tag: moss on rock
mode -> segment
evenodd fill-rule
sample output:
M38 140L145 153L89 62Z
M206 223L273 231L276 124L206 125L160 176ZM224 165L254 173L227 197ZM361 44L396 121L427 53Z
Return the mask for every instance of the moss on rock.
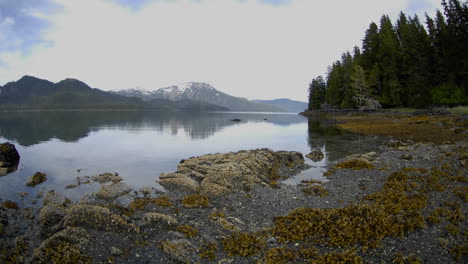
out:
M337 163L334 167L334 169L351 169L355 170L368 169L372 169L375 167L372 163L365 159L359 158L361 159L352 159L344 161Z
M33 187L46 181L47 179L46 174L41 172L37 172L32 176L30 177L26 183L27 186L32 187Z
M266 240L262 237L258 236L254 234L242 232L237 232L229 237L223 239L222 242L224 251L231 257L236 256L240 256L245 257L260 254L266 247Z

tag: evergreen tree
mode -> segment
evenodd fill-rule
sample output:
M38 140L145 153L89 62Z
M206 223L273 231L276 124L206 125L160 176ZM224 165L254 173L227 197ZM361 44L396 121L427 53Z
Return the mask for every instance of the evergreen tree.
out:
M430 99L428 87L431 85L428 80L430 49L430 39L425 29L420 22L417 16L407 19L405 14L401 13L396 26L396 30L400 45L399 64L399 80L402 88L401 95L401 101L403 106L410 106L421 107L430 103Z
M380 23L379 36L380 44L377 55L377 59L379 66L379 80L382 90L379 92L381 96L380 100L383 105L390 106L398 106L402 104L401 95L401 88L398 76L398 65L399 45L396 33L390 19L386 14L381 19Z
M341 101L340 107L343 108L353 108L354 106L353 97L354 95L353 90L351 84L352 83L351 76L353 72L354 63L354 59L352 55L348 52L347 52L342 55L342 86L340 87L341 93L343 97Z
M349 108L354 106L353 98L367 98L365 91L369 90L386 107L406 106L413 107L426 107L432 104L447 104L451 105L468 103L467 93L468 85L468 43L468 11L467 2L462 2L458 0L443 0L444 13L438 11L433 19L426 14L426 27L422 24L417 15L410 17L401 12L395 26L387 15L382 16L379 27L376 23L371 23L365 33L361 49L354 47L353 56L348 52L343 54L340 60L335 62L328 70L326 85L326 102L336 107Z
M379 35L378 31L379 31L377 24L371 23L368 29L365 34L362 45L362 54L360 60L360 65L365 69L372 69L375 64L377 60L377 55L379 50L380 42Z
M340 61L336 61L328 70L327 78L326 101L329 105L340 107L343 96L341 89L343 85L343 69L342 65Z
M319 110L321 104L325 103L326 89L326 84L322 76L319 76L311 81L309 88L309 110Z

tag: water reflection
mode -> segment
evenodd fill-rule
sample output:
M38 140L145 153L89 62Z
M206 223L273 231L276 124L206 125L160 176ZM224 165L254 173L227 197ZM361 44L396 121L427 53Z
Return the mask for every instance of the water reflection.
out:
M311 168L302 172L290 179L283 181L284 184L296 185L305 180L313 179L325 182L327 179L322 175L326 170L328 163L355 154L361 154L373 151L376 151L377 146L381 145L383 139L380 137L356 134L336 127L336 121L332 120L315 117L309 117L307 124L307 132L308 152L319 150L323 152L324 156L324 159L316 162L306 159L306 163L312 166Z
M324 160L318 162L306 161L312 168L291 179L290 184L297 184L300 180L313 178L318 179L322 176L328 162L359 152L373 151L378 144L378 138L359 135L338 129L332 121L304 117L294 114L240 113L166 113L146 111L65 111L63 112L20 112L0 113L0 142L9 141L15 144L21 156L20 164L17 171L0 178L0 198L5 199L31 201L42 190L57 190L76 202L85 193L95 191L99 188L98 184L82 185L74 189L65 189L66 186L75 182L76 177L90 176L108 172L118 172L125 182L136 189L148 186L163 190L155 181L161 173L174 172L180 160L193 156L261 148L276 150L298 151L305 155L315 148L320 148L325 154ZM27 179L37 171L46 172L48 180L44 183L33 188L25 186ZM20 198L19 192L30 193L26 198ZM234 122L230 119L240 119L240 122Z
M0 112L0 136L18 143L24 146L29 146L55 138L67 142L75 142L88 136L91 132L106 128L113 128L123 130L134 130L149 129L175 135L182 131L192 139L205 139L212 136L218 131L226 127L238 124L229 120L236 118L240 118L242 123L251 122L267 122L277 125L289 125L304 122L304 118L297 115L271 114L265 113L186 113L175 112L170 113L149 111L26 111L24 112Z
M336 127L336 120L328 120L316 118L309 118L308 123L308 143L311 150L320 149L324 149L326 156L329 161L333 161L353 154L370 152L371 151L375 151L376 146L380 145L382 138L374 136L369 136L353 133Z

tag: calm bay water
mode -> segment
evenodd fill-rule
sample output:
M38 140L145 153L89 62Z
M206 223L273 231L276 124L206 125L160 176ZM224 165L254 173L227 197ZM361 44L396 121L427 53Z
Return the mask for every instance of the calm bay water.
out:
M261 148L277 150L299 151L305 155L315 148L320 148L325 154L325 159L319 162L306 161L312 168L284 182L288 184L295 184L304 179L322 179L327 162L356 153L362 153L375 150L380 138L359 135L338 129L332 121L308 118L295 114L259 113L166 113L146 111L46 111L44 112L8 112L0 113L0 142L8 141L15 144L21 157L20 164L17 171L0 178L0 197L25 203L34 199L38 192L53 189L76 201L85 193L95 191L100 187L97 183L82 185L73 189L64 189L65 186L76 182L76 177L90 176L108 172L118 172L126 183L137 189L146 185L162 191L164 189L155 182L161 173L175 171L180 159L207 154ZM48 178L46 182L33 188L25 186L25 181L37 171L45 172ZM24 198L19 197L19 192L28 192L28 196ZM232 122L236 118L242 122Z

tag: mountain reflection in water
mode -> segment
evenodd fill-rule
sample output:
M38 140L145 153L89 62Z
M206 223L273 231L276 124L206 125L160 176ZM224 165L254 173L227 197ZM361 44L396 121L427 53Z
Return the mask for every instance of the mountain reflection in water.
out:
M15 141L24 146L29 146L55 138L67 142L74 142L88 136L90 132L97 131L103 128L112 128L124 130L134 130L149 129L175 135L182 129L191 139L206 139L225 127L236 125L231 119L236 118L241 119L241 123L250 122L267 122L277 125L288 125L305 122L305 118L294 114L245 113L226 112L222 113L211 113L201 112L197 113L181 112L174 112L170 113L151 111L23 111L19 112L0 112L0 136Z
M305 117L295 114L273 113L235 113L231 112L207 113L166 113L151 111L26 111L22 112L0 112L0 142L9 141L15 145L21 156L20 163L17 171L0 178L0 198L26 202L34 200L39 191L55 190L76 201L85 193L97 191L100 186L96 183L87 184L71 189L65 189L65 186L75 183L77 177L91 176L107 172L118 172L125 182L137 190L146 185L161 191L165 190L155 182L161 173L175 171L180 160L211 153L221 153L248 149L267 148L274 150L299 151L304 155L319 147L325 154L324 160L316 162L306 159L311 168L290 180L289 184L298 184L302 179L321 178L328 162L359 152L373 151L378 144L379 138L355 134L336 128L334 121ZM37 171L46 172L48 180L33 188L25 186L27 179ZM30 193L24 198L19 197L21 192ZM233 121L240 118L240 122Z

